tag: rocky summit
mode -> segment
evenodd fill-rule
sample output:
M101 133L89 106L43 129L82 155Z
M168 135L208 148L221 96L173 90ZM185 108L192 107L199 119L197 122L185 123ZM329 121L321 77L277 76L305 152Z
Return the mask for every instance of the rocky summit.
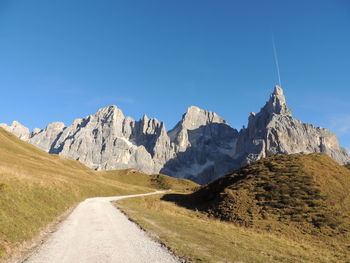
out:
M237 144L237 151L236 159L239 159L241 166L245 165L260 159L278 154L309 153L326 153L341 164L349 163L349 156L345 149L340 147L337 137L332 133L326 129L314 126L310 124L306 124L292 117L291 111L287 106L285 97L281 87L276 86L268 101L258 114L251 113L248 122L248 127L241 130L239 136Z
M24 140L50 153L58 154L66 158L78 160L90 167L97 170L107 170L131 168L135 168L147 173L162 173L181 178L187 178L203 184L227 174L232 171L262 158L279 154L310 153L326 153L339 163L344 164L348 163L350 159L345 149L340 147L337 137L328 130L304 123L292 117L291 111L287 106L282 87L276 86L268 101L259 113L251 113L249 117L248 126L239 131L233 128L223 119L215 113L204 110L194 106L189 107L187 111L173 129L167 131L163 122L145 115L141 120L136 121L129 117L125 117L122 111L117 106L111 106L101 109L96 113L81 119L76 119L68 128L62 122L55 122L42 129L35 128L31 133L28 128L15 121L12 125L0 124L0 126Z

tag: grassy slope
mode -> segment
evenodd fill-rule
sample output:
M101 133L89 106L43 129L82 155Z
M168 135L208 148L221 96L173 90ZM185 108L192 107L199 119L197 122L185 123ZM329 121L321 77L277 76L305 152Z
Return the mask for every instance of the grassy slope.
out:
M192 187L191 183L162 176L160 180L154 180L155 176L151 177L138 172L127 175L127 171L101 172L95 172L76 161L65 159L55 155L50 155L29 144L20 140L16 137L0 128L0 260L13 253L20 244L31 239L39 233L41 229L69 208L88 197L99 196L107 196L154 191L155 188L162 189L168 186L178 189Z
M177 179L163 174L149 175L140 172L134 169L127 169L123 170L103 171L98 173L105 178L117 181L123 183L131 184L135 186L139 186L153 188L186 192L195 190L199 188L199 185L190 180L182 179Z
M350 262L349 252L339 248L340 244L335 241L328 243L308 239L301 235L296 239L290 238L280 234L249 228L241 227L229 222L221 221L207 216L203 213L178 206L174 203L161 200L161 196L151 196L149 197L127 199L119 201L117 205L130 217L148 231L152 233L155 239L161 241L173 250L177 254L193 262L222 262L277 263L281 262L296 263L301 262L306 263L333 263Z
M188 202L193 202L195 207L221 219L234 222L246 226L260 227L269 229L286 231L286 226L295 227L304 233L311 233L329 235L340 235L350 228L350 171L326 155L320 154L300 155L283 155L267 158L245 167L206 186L186 198Z
M314 154L310 155L292 155L278 156L263 160L205 186L193 195L165 195L165 197L152 197L119 201L125 212L147 229L155 233L160 239L179 253L190 258L195 262L337 262L350 262L349 214L350 204L349 194L350 186L350 172L325 155ZM342 224L331 227L322 220L316 226L317 220L312 222L312 218L323 219L323 213L340 220ZM223 219L235 222L236 224L220 221L212 217L213 215ZM259 212L265 213L264 218ZM164 200L171 200L177 202L169 202ZM264 186L268 191L262 190ZM187 210L184 206L192 208Z

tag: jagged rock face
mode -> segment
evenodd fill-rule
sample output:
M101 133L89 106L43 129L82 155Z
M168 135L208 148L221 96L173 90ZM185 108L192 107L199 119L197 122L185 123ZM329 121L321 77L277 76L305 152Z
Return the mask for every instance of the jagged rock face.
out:
M155 172L155 163L152 158L152 152L148 150L152 149L152 145L161 134L161 130L164 125L155 119L149 119L145 118L137 122L130 118L125 118L121 110L114 106L101 109L95 114L82 119L75 120L72 125L63 129L57 138L53 141L50 152L59 154L64 157L79 160L91 168L99 170L106 170L132 168L136 168L145 172L150 173Z
M340 147L337 137L326 129L303 123L298 120L293 118L290 110L288 109L283 91L279 86L276 86L274 92L271 96L270 99L258 114L252 113L250 115L247 128L240 131L237 147L236 159L240 160L241 166L248 164L262 158L279 154L308 153L325 153L329 155L341 164L349 162L349 157L345 149Z
M33 130L29 139L28 140L31 144L35 145L44 150L48 152L52 152L51 148L53 147L55 141L63 131L65 127L64 123L60 122L55 122L50 124L43 130L41 130L37 128Z
M29 139L30 135L29 129L17 121L13 121L11 126L4 123L0 123L0 127L12 133L21 139L25 141Z
M225 174L239 167L237 162L232 158L235 152L235 148L238 135L238 131L229 126L225 120L224 120L215 113L206 111L197 107L191 106L183 116L182 119L169 133L170 138L176 153L175 157L166 162L161 170L162 173L169 174L176 177L189 178L200 183L205 183Z
M28 129L16 121L10 126L1 123L0 126L13 133L20 138L33 144L48 152L58 154L67 158L79 160L93 169L104 170L135 168L148 173L157 173L161 172L175 177L188 178L201 183L209 182L247 164L262 158L278 154L307 153L319 152L328 154L341 164L348 163L350 159L346 151L340 147L336 136L324 128L319 128L302 122L293 118L282 89L277 85L269 100L259 113L251 113L248 123L248 127L238 131L227 124L225 120L215 113L191 106L172 130L167 131L163 122L143 116L142 120L136 121L129 117L125 117L121 110L114 106L103 108L96 113L81 119L76 119L73 124L67 127L61 122L54 122L42 130L36 128L30 133Z

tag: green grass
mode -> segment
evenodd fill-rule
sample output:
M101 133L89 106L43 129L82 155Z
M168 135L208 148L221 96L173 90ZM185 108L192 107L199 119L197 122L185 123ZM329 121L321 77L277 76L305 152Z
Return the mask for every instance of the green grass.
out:
M196 185L188 181L175 179L161 176L161 184L154 181L157 176L151 176L132 170L119 171L103 172L96 172L83 165L79 162L62 158L56 155L51 155L35 147L20 140L16 137L0 128L0 261L15 253L24 242L29 242L45 227L63 213L85 198L97 196L108 196L129 194L150 192L156 189L164 189L164 182L175 189L186 189Z
M331 263L350 262L349 250L343 247L345 245L334 240L324 242L316 237L312 238L301 235L296 239L290 238L282 233L271 233L266 231L243 227L234 224L229 222L220 221L209 217L203 213L178 206L174 203L162 200L162 196L153 196L129 199L118 201L117 204L126 214L151 233L154 238L164 243L169 247L177 254L184 258L188 259L192 262L229 262L270 263L284 262L292 263L305 262L312 263L316 262L325 263Z

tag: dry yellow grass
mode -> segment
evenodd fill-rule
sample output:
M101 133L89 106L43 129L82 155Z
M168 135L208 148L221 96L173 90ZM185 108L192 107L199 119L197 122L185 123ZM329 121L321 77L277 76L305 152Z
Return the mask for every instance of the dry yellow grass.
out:
M166 175L160 174L151 175L145 174L134 169L127 169L123 170L102 171L98 173L105 178L118 181L122 183L131 184L135 186L139 186L167 190L172 190L184 192L192 192L200 187L199 185L192 181L185 179L179 179L171 177Z
M187 207L200 210L220 219L246 226L280 232L283 231L285 235L292 235L296 232L312 234L324 238L331 236L337 239L341 239L345 242L349 242L350 238L348 231L350 227L350 171L337 163L331 158L324 154L311 154L305 155L296 154L292 155L280 155L263 159L236 171L205 186L193 194L187 195L169 195L167 198Z
M16 137L0 128L0 261L15 252L17 247L24 242L32 239L47 225L60 215L79 202L88 197L99 196L109 196L126 194L150 192L157 188L163 188L161 184L151 180L157 177L153 177L137 172L130 174L126 171L104 172L96 172L83 165L79 162L62 158L56 155L51 155L35 147L20 140ZM185 188L192 184L184 181L180 186L176 186L175 179L168 179L165 175L161 181L171 181L170 185L174 188Z
M153 234L154 238L164 243L179 255L193 262L224 262L275 263L279 262L298 263L331 263L350 262L349 251L338 250L339 245L336 241L329 243L320 241L316 238L312 240L301 235L296 239L285 237L283 233L277 234L255 229L240 227L231 223L209 218L204 214L200 212L180 207L173 203L161 200L161 196L152 196L118 201L117 205L129 216L147 230Z
M147 229L155 233L160 239L177 252L197 262L350 262L350 171L324 154L297 155L282 155L263 159L203 187L191 194L166 194L162 197L150 197L139 199L120 201L125 212ZM220 219L231 222L218 221Z
M193 189L197 184L184 180L178 180L164 176L149 176L138 172L132 169L121 171L99 172L93 171L76 161L64 159L54 155L50 155L18 139L0 128L0 262L15 251L17 247L25 241L31 240L43 228L68 209L87 197L98 196L106 196L154 191L154 188L172 189L181 191ZM249 229L225 222L210 218L200 212L180 207L173 203L161 200L159 196L153 196L119 201L125 212L179 254L196 262L322 262L350 262L349 251L350 245L348 241L332 239L319 240L315 237L305 236L298 234L287 236L282 233L278 234L256 229ZM341 207L350 206L350 198L346 195L341 201ZM307 168L309 173L316 173L315 167L310 164ZM346 173L340 168L336 168L331 172L340 173ZM325 166L322 172L326 176L330 175ZM318 184L327 186L327 182L322 181L322 176ZM334 198L335 206L339 205Z

